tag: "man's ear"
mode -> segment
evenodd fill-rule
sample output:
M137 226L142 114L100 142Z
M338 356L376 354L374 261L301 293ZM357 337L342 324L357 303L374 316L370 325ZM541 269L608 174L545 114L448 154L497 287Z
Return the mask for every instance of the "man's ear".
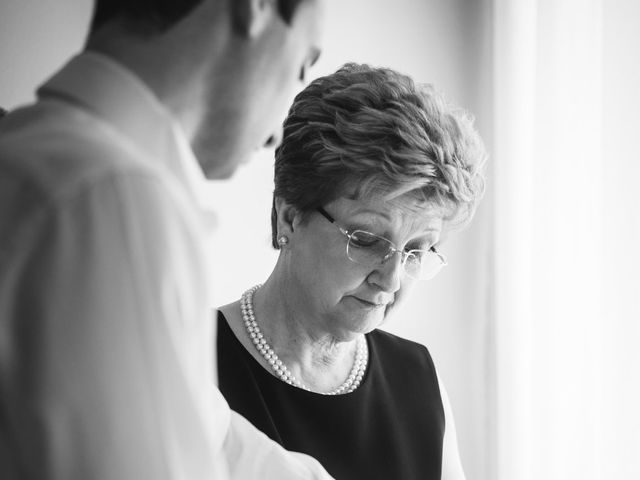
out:
M229 0L235 30L241 35L247 38L257 38L279 14L279 4L278 0Z

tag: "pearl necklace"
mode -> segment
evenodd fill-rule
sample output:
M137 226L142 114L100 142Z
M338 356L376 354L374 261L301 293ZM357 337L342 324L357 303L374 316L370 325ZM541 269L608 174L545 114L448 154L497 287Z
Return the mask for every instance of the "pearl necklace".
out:
M254 293L263 285L259 284L243 293L241 299L241 305L242 315L247 332L257 350L269 364L278 377L283 381L289 384L308 391L312 390L294 377L267 342L259 328L255 318L252 298ZM326 395L336 395L350 393L357 389L361 382L367 367L368 361L368 347L365 339L362 337L357 340L356 357L352 368L349 375L343 384L329 392L317 392Z

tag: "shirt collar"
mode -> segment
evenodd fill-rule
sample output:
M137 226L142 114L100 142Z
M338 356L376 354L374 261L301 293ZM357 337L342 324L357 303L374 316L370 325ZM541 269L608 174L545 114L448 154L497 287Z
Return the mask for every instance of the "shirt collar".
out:
M181 127L151 90L135 74L107 56L93 52L85 52L73 58L38 90L38 96L43 97L54 96L76 104L90 111L112 125L131 141L144 153L145 160L150 162L152 167L166 169L174 176L200 208L210 210L208 195L208 183L200 166Z

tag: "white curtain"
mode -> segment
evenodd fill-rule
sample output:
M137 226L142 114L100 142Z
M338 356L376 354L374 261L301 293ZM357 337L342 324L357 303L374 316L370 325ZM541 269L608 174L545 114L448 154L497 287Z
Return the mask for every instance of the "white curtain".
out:
M495 387L496 476L498 480L559 479L640 479L640 308L638 222L640 154L629 133L638 139L639 84L629 80L638 80L640 37L632 32L640 30L640 2L593 0L494 0L494 196L494 286L496 366Z

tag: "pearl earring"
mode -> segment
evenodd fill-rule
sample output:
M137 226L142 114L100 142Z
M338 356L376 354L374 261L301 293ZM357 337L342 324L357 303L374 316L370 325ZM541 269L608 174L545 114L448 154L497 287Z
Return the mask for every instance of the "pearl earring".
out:
M281 235L278 239L278 245L281 247L288 245L289 241L288 237L285 235Z

